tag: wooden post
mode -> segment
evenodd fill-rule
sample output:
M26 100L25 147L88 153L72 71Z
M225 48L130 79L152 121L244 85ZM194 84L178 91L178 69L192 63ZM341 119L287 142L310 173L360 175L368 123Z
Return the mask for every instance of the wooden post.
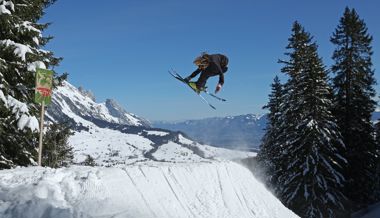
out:
M38 68L36 70L36 81L35 98L35 102L37 103L41 103L40 129L39 143L38 156L38 165L42 167L42 157L43 141L44 119L45 108L45 104L49 104L51 101L51 93L53 80L53 76L54 72L50 70Z
M43 101L42 100L40 123L40 131L39 142L38 159L38 165L41 166L42 166L41 161L42 163L42 147L43 137L44 121L45 106L45 102Z

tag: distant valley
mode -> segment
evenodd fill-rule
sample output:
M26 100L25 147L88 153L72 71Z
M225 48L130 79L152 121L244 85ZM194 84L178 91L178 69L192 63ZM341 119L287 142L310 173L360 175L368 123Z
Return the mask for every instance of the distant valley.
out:
M152 122L152 125L157 128L168 129L174 131L180 131L186 133L191 138L196 141L215 146L229 148L255 150L259 149L261 139L265 133L266 123L266 115L261 116L252 114L245 115L222 117L209 118L196 120L191 120L180 122Z

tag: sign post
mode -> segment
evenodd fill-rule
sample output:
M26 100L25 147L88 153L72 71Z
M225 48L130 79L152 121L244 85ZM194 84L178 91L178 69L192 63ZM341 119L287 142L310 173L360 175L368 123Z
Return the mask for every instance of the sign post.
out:
M40 128L39 144L38 157L38 165L41 166L42 158L42 147L43 135L44 121L45 105L49 104L51 101L52 87L53 75L53 71L44 69L37 68L36 73L36 81L35 98L35 102L41 104Z

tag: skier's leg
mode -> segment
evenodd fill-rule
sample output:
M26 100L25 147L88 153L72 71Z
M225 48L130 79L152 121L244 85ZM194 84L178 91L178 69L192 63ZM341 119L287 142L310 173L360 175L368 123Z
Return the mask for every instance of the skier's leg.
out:
M202 72L199 78L196 83L197 89L199 90L203 90L205 87L207 80L209 77L209 76Z

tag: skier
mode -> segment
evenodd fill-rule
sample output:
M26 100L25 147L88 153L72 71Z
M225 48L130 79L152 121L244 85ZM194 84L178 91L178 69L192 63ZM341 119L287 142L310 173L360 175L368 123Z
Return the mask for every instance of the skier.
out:
M209 77L219 75L219 81L216 87L215 92L216 93L220 91L224 83L224 74L228 69L227 65L229 60L225 55L219 54L208 54L204 52L199 56L195 59L193 63L199 67L189 76L185 80L198 94L202 91L206 89L205 85ZM200 72L201 74L196 82L191 82L190 80L198 75Z

